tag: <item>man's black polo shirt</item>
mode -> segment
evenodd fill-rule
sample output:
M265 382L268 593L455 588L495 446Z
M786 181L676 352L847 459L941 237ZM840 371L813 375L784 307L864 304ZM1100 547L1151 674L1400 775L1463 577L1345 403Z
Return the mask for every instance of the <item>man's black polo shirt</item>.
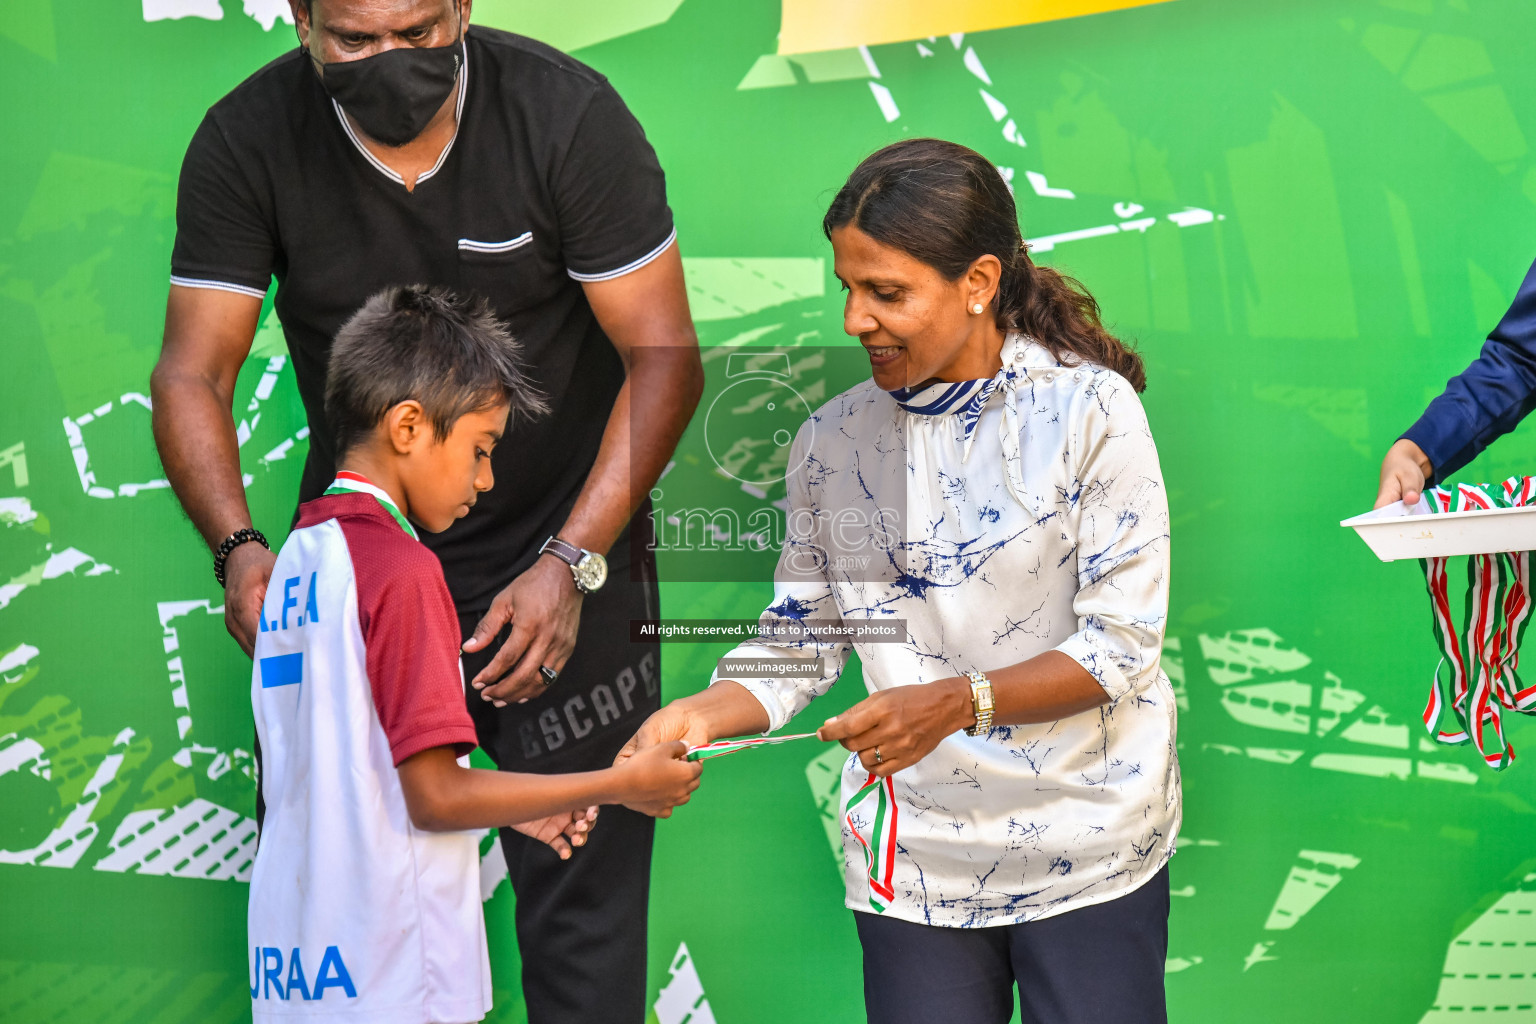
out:
M262 296L276 276L275 310L282 323L312 432L299 501L316 498L334 478L334 452L323 414L325 373L331 338L369 295L388 285L430 284L485 296L522 345L530 374L552 402L553 415L511 429L492 457L496 483L465 519L427 542L436 550L460 610L482 610L563 523L593 464L625 372L585 299L580 283L620 276L659 256L675 239L661 168L637 121L602 75L550 47L510 33L470 26L456 135L435 168L422 176L413 190L365 151L322 86L305 52L296 49L258 71L210 109L188 148L180 178L172 282L183 286L221 288Z

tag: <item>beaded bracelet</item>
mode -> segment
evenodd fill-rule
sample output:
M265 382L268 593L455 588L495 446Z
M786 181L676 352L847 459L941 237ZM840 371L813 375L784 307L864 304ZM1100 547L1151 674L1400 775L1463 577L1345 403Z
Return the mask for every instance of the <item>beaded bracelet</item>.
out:
M243 528L233 533L220 544L214 559L214 576L221 587L226 586L225 563L230 553L240 545L250 541L258 542L270 551L270 545L265 537L260 531L253 528Z

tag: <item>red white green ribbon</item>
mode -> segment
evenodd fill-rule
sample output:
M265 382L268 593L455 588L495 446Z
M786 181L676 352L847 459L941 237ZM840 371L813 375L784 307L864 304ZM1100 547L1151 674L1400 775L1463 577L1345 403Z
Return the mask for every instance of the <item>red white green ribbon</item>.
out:
M895 899L893 883L897 827L897 804L891 777L881 778L870 772L866 781L850 799L844 809L844 821L862 848L866 862L870 904L877 913L883 913ZM871 815L867 837L856 824L853 815L855 810L862 807Z
M323 494L328 495L351 493L365 493L374 497L410 537L420 540L415 530L387 493L360 474L344 470L338 472L331 486Z
M781 743L789 741L817 737L815 732L810 733L723 740L695 747L689 748L686 759L690 761L701 761L751 748Z
M1476 554L1469 558L1463 630L1457 631L1451 610L1445 557L1420 560L1431 600L1434 631L1441 655L1422 720L1435 741L1452 746L1471 741L1490 768L1502 771L1516 756L1504 733L1502 711L1507 710L1536 715L1536 685L1525 687L1518 673L1519 649L1533 612L1529 552ZM1460 484L1451 489L1436 487L1425 492L1430 511L1440 513L1536 505L1536 477L1514 477L1497 486Z
M843 808L843 820L863 849L870 891L869 900L874 911L882 913L895 899L893 884L898 813L892 778L880 778L871 772L865 782ZM688 749L687 759L691 761L710 759L750 748L815 737L816 732L775 736L722 740ZM869 817L868 828L861 831L853 816L862 809Z

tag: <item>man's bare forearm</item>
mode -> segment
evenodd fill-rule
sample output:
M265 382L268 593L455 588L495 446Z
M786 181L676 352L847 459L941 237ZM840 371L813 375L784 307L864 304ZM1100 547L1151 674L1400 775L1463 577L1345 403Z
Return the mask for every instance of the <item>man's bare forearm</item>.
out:
M252 525L239 463L239 445L228 398L204 379L157 370L151 379L154 437L168 479L181 505L212 550L235 531Z
M161 354L150 380L155 441L168 479L182 506L211 549L235 531L251 525L239 463L239 447L231 406L236 380L252 343L261 306L260 299L223 291L172 286L168 299L165 332Z
M681 344L675 347L638 349L633 352L629 372L610 415L595 464L559 536L588 550L607 553L662 473L697 406L703 386L703 373L696 347Z

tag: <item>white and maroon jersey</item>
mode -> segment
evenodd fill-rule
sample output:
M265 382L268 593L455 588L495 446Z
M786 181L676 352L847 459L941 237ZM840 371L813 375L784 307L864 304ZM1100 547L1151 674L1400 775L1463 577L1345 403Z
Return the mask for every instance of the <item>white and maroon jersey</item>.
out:
M491 1006L491 984L479 890L477 833L419 831L410 820L396 765L428 747L454 746L462 758L476 742L464 701L457 618L437 558L404 529L382 491L353 483L362 493L330 493L301 507L299 521L278 555L265 598L255 650L252 699L263 759L260 778L267 811L252 875L249 912L250 980L254 1019L258 1024L301 1017L382 1024L479 1021Z

